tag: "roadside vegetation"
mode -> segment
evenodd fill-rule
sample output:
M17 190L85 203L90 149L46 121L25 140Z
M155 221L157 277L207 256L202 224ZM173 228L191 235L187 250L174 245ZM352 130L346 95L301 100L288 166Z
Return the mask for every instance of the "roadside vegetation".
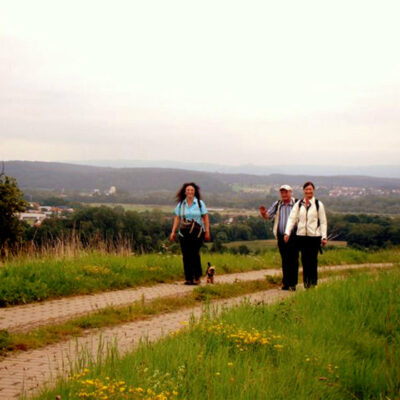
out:
M198 323L194 323L154 344L142 343L136 351L121 357L113 349L102 363L83 357L80 361L81 368L68 380L60 383L55 390L45 391L37 400L54 399L56 394L69 399L173 399L289 399L396 399L400 390L400 297L400 272L397 268L390 271L358 274L346 280L335 281L296 295L272 306L245 304L224 312L219 318L206 317Z

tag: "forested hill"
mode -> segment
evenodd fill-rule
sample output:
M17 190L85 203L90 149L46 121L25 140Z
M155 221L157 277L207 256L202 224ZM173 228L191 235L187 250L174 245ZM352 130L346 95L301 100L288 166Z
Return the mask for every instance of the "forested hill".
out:
M118 190L127 192L138 191L175 191L183 182L192 181L198 183L205 192L230 192L232 184L248 185L253 184L276 184L287 183L295 185L300 185L311 178L317 185L328 186L348 186L373 188L400 188L400 178L383 178L363 176L315 176L274 174L265 176L242 174L227 174L184 170L180 169L160 168L121 168L99 167L51 162L11 161L6 161L5 166L5 173L16 178L21 188L40 189L92 190L96 188L102 190L107 189L111 186L116 186Z

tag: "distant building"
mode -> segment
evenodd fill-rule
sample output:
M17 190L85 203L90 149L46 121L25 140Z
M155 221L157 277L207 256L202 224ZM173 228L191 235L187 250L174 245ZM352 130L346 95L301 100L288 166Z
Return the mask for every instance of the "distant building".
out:
M37 212L36 213L32 212L24 212L19 214L19 219L23 221L25 221L38 227L47 216L46 214Z
M118 192L117 191L115 186L111 186L107 193L105 194L108 195L114 195Z

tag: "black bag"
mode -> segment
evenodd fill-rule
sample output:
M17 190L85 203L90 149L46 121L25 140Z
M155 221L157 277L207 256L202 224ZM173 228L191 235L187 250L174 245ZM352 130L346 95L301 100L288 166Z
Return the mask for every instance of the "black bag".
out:
M182 202L181 204L181 215L180 234L185 238L200 238L201 235L203 231L202 225L193 220L186 219L184 216L185 213L184 208L182 212Z

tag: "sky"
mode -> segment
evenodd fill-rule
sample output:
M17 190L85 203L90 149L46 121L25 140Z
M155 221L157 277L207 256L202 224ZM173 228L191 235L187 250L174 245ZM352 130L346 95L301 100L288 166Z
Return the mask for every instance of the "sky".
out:
M400 6L399 0L273 1L223 1L129 0L89 1L0 0L0 159L53 161L106 159L169 160L218 163L232 165L251 163L258 165L378 165L400 164L400 25L398 21Z

